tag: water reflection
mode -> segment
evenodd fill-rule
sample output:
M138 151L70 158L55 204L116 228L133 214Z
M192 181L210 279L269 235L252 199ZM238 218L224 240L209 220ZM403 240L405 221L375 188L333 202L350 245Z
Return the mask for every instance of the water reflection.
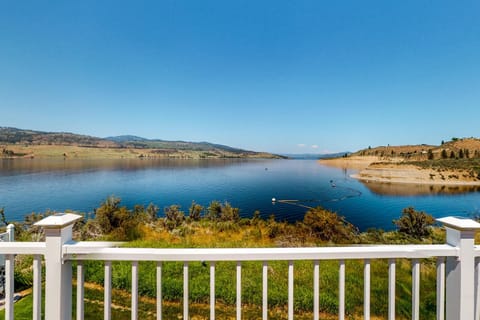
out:
M480 186L452 185L434 185L418 184L396 183L391 183L367 181L361 181L369 190L376 194L382 195L399 196L433 195L448 194L460 194L480 191Z
M200 168L224 167L237 165L243 162L252 161L243 159L200 159L196 160L162 159L98 159L92 160L70 159L0 159L0 176L10 176L20 174L43 172L65 171L72 172L101 171L119 170L122 171L133 171L149 169L167 169Z

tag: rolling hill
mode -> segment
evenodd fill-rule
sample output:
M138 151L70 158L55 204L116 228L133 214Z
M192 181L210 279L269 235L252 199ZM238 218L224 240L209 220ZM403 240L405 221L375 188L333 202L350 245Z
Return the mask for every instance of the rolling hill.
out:
M47 132L6 127L0 127L0 148L2 152L0 156L4 158L34 157L49 158L53 157L94 158L174 158L191 159L214 158L282 158L282 156L267 153L244 150L228 146L206 142L170 141L155 139L148 139L130 135L102 138L66 132Z

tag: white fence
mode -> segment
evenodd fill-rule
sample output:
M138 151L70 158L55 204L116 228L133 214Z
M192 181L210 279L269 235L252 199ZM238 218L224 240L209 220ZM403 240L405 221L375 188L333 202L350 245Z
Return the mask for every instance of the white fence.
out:
M83 217L72 214L59 214L45 218L36 224L45 228L46 242L18 242L0 243L0 254L5 254L6 288L5 319L14 319L13 285L14 255L33 255L33 319L40 319L43 305L45 309L45 319L72 319L72 261L77 261L77 288L76 319L84 319L84 260L104 260L105 281L104 286L104 319L111 319L112 279L112 261L132 261L131 319L138 319L138 265L140 261L156 261L156 280L157 286L156 319L162 319L162 263L170 261L183 262L183 319L189 319L189 262L205 261L210 263L210 318L215 320L215 268L218 261L236 261L236 319L242 319L242 261L262 261L262 319L268 319L268 266L271 261L288 261L288 319L294 319L294 260L313 260L313 318L319 320L319 260L339 260L338 319L345 319L345 260L363 260L364 270L364 319L370 319L370 267L372 259L385 259L389 260L388 277L388 320L395 319L395 307L396 259L410 259L412 263L412 319L420 319L420 259L437 258L437 320L480 320L479 302L480 298L479 290L480 262L474 259L480 255L480 247L474 246L474 236L480 225L472 220L449 217L438 220L445 225L447 232L447 243L442 245L393 245L353 247L289 248L183 249L114 248L114 243L100 242L75 242L71 240L73 223ZM45 303L42 303L42 263L43 259L45 268Z
M4 298L5 294L5 256L0 254L0 297ZM14 240L14 225L10 224L6 227L6 232L2 233L0 233L0 242L13 242Z

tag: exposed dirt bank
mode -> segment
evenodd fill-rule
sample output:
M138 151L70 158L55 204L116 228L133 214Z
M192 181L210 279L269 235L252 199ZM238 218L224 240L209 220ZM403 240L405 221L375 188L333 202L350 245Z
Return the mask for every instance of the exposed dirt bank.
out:
M358 173L351 176L362 181L368 181L392 183L422 184L435 185L454 185L475 186L480 185L480 181L476 177L472 177L467 170L457 169L440 169L422 168L412 165L401 165L390 163L371 163L370 165L362 170Z
M342 158L322 159L318 161L324 165L336 167L341 168L356 169L361 170L367 168L371 163L377 162L381 160L381 158L376 156L352 156L350 157Z
M389 158L387 159L375 156L353 156L345 158L323 159L318 161L324 165L337 167L345 169L355 169L360 171L350 176L364 182L400 183L407 184L441 185L466 186L480 186L480 181L476 176L472 176L468 170L464 169L446 169L424 168L415 165L401 164L404 160L401 158Z

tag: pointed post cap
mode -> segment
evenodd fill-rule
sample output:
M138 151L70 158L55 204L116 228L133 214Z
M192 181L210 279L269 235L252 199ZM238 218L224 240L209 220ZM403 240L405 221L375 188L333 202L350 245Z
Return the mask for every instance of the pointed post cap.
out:
M480 223L479 223L472 219L461 217L454 217L451 216L447 217L436 219L436 220L440 222L446 226L452 229L463 231L473 231L480 230Z
M35 223L34 225L49 229L61 229L65 227L75 223L75 222L80 220L83 219L83 216L77 214L67 213L57 213L53 215L51 215Z

